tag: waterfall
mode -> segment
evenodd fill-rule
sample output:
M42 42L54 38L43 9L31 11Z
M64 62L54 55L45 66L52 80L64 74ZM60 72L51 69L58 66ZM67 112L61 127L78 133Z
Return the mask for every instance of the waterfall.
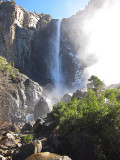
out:
M56 33L55 37L54 42L53 61L51 62L53 62L52 66L52 70L51 72L53 81L56 88L57 89L59 89L61 85L61 62L59 52L60 54L60 33L61 23L61 19L59 19L58 21L57 19L56 26L56 31L55 35Z

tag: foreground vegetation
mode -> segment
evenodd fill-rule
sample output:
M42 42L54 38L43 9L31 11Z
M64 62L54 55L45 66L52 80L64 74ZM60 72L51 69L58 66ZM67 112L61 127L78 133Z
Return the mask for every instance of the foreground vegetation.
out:
M27 134L29 135L24 135L22 138L23 142L27 143L31 143L33 140L33 134Z
M12 78L16 78L16 72L19 72L19 70L15 68L14 67L14 62L12 63L8 63L5 58L4 58L0 56L0 70L5 73L6 73L7 76L11 76Z
M80 143L78 137L77 139L73 141L70 137L70 135L79 136L77 137L81 136L85 137L91 141L93 148L94 156L96 160L119 160L120 158L120 89L107 89L103 91L102 89L104 85L101 80L100 80L95 76L91 76L89 85L88 84L89 88L88 91L84 92L84 93L80 99L75 99L68 104L62 102L60 103L56 106L54 106L52 114L53 117L56 122L57 129L60 134L64 135L64 137L69 137L68 139L70 143L72 150L78 150L78 145L76 144ZM87 145L86 148L88 147Z

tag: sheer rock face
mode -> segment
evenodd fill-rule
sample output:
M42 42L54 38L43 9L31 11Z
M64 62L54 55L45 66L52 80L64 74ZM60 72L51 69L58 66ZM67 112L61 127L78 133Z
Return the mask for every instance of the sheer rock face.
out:
M33 43L35 39L36 39L38 34L40 35L43 30L45 30L49 24L52 18L48 15L39 15L35 13L25 11L24 9L18 6L13 4L10 2L0 2L0 55L4 57L9 61L13 61L15 62L15 66L23 73L29 76L34 79L38 76L37 73L39 73L39 68L37 68L38 64L37 60L37 65L35 61L34 54L35 53L33 50L35 43ZM46 51L40 51L39 49L39 55L38 59L42 58L41 62L42 60L44 63L43 56L45 52ZM43 81L39 79L39 80L42 84ZM44 72L43 70L40 72ZM41 45L40 43L38 46Z
M31 13L26 11L22 8L9 2L0 2L0 29L1 39L0 44L1 44L0 48L1 52L0 54L4 56L9 60L15 60L15 58L19 57L19 61L18 65L20 65L22 63L21 67L23 67L25 62L26 61L22 61L26 58L20 56L26 56L27 59L29 59L30 52L31 50L30 45L34 35L34 27L35 29L40 18L39 16L34 13Z

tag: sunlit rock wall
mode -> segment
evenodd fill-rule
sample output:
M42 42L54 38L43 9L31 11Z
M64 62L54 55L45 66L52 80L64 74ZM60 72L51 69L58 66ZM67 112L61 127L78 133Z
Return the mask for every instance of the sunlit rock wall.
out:
M25 11L24 9L18 6L13 4L10 2L0 2L0 55L4 56L9 61L13 61L15 62L15 66L22 72L25 74L26 74L32 78L34 78L33 70L37 70L36 66L34 64L37 62L33 62L32 56L34 53L33 49L32 51L33 45L33 43L36 37L36 34L41 31L45 29L50 22L51 21L51 17L48 15L42 15L30 12ZM42 51L39 51L39 53L40 55Z

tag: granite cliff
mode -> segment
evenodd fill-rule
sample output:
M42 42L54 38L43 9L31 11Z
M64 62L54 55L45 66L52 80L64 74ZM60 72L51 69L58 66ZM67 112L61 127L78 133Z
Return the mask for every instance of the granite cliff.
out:
M34 41L36 36L39 32L43 31L43 39L45 38L44 34L46 34L44 31L48 26L52 18L48 15L39 15L35 13L25 11L24 9L10 2L0 2L0 55L4 57L9 61L14 61L17 68L19 68L20 72L21 72L35 79L35 78L34 74L38 74L35 72L39 72L39 69L37 69L38 64L35 63L38 63L33 61L35 52L33 51L34 45ZM44 54L43 51L40 51L40 55L43 56L42 54ZM42 83L42 78L40 82ZM42 46L41 42L40 45Z
M0 2L0 55L4 57L9 61L15 61L15 67L19 69L23 73L30 77L32 80L36 81L41 85L45 85L49 83L54 85L53 78L51 74L50 67L54 61L52 61L54 58L55 46L54 41L56 41L57 24L58 20L51 19L49 15L38 14L26 11L22 8L10 2ZM76 70L81 70L80 66L76 63L77 57L74 56L75 52L75 47L72 43L69 36L68 31L69 30L71 24L73 20L69 19L63 19L61 24L60 47L60 56L62 61L61 65L61 69L63 78L63 82L68 88L71 87L75 79L76 74ZM69 61L66 61L66 57L67 59Z

